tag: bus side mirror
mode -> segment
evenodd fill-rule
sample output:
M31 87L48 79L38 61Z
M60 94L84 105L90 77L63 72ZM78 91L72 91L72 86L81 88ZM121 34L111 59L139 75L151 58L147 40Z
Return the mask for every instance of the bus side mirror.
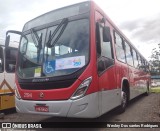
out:
M110 28L106 26L104 27L103 28L103 41L106 42L110 42L111 41Z
M6 35L5 43L5 47L8 47L10 42L10 35L8 35L7 37Z
M20 37L24 37L26 39L28 38L21 32L20 31L15 31L15 30L9 30L6 32L5 47L9 47L11 42L13 43L15 42L18 43L17 45L19 46L19 41L16 40L20 39ZM16 39L16 38L18 38ZM17 36L18 36L18 37ZM10 38L11 37L11 38ZM27 41L28 41L28 40Z

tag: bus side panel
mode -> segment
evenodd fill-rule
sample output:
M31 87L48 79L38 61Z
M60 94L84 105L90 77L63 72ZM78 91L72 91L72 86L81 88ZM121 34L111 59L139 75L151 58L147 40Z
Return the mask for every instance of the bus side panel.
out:
M1 55L0 58L3 59L3 62L0 64L3 64L3 70L1 70L0 75L0 110L8 109L11 108L15 107L15 102L13 89L14 83L14 73L7 73L4 69L5 65L4 64L5 59L4 61L4 56L5 56L4 53L0 53L2 54L0 55L4 54L3 55L2 57ZM10 79L8 79L8 76L10 76Z
M140 78L138 69L133 69L133 71L132 71L134 76L133 80L134 78L134 84L130 89L130 99L131 99L135 98L138 94L138 89L137 91L138 87L138 84L140 79L139 76Z
M6 94L0 97L0 103L1 105L0 110L9 109L10 108L14 108L15 106L14 102L15 103L14 95L8 95L10 94L6 95Z
M116 69L115 60L113 59L112 58L113 62L114 60L113 65L106 67L106 69L102 72L99 75L98 84L99 82L99 90L101 94L100 97L99 103L101 103L100 106L101 111L101 115L120 105L120 96L121 92L120 88L117 87L117 81L116 74L117 76ZM100 11L100 9L96 9L95 12L95 22L99 22L104 16L103 17L103 12ZM110 62L106 60L108 59L101 56L101 57L98 58L98 61L102 61L108 63L106 62ZM107 20L105 26L108 26L112 29L111 25L110 25ZM113 42L111 42L113 48L114 50L113 43ZM112 31L111 31L111 35L113 39ZM111 60L111 58L107 58L109 59Z
M0 74L0 88L1 86L0 91L0 110L2 110L3 109L2 104L2 99L3 97L2 96L4 92L4 90L2 88L2 83L4 79L4 73L2 71Z
M15 107L15 100L14 95L14 91L13 87L14 89L15 78L15 74L13 73L9 73L5 72L5 81L6 79L5 92L6 96L4 97L4 101L3 102L6 107L7 108L11 108Z
M134 71L134 87L131 88L130 95L130 99L132 99L146 92L147 90L147 88L148 84L147 86L149 79L148 81L147 73L144 72L139 69L133 69Z

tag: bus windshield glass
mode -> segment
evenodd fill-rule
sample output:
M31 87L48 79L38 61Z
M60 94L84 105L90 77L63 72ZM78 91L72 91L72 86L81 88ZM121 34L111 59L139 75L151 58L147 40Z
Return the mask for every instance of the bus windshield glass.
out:
M50 77L67 75L72 73L78 70L83 67L88 63L89 59L89 20L87 19L76 19L78 20L70 21L64 21L64 22L54 26L41 29L42 30L33 30L30 32L26 34L26 38L22 37L20 45L19 59L18 62L18 68L17 68L19 76L22 78L43 77ZM59 25L62 24L61 26Z

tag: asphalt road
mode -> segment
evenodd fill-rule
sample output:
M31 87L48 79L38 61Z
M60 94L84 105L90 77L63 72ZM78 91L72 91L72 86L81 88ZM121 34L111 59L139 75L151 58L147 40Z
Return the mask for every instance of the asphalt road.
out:
M94 119L86 119L66 118L62 118L46 116L36 115L27 114L13 113L6 114L4 118L2 119L0 119L0 122L54 122L52 123L57 122L106 122L106 124L109 122L152 122L160 122L160 93L153 93L148 96L145 96L143 95L131 101L130 102L125 112L121 114L117 114L116 110L113 110L98 118ZM133 129L127 128L120 128L117 130L122 131L120 130L124 131L137 130L135 131L141 130L150 131L151 129L151 128L142 128L144 129L136 128L131 128ZM106 131L106 130L113 131L118 129L114 128L96 128L92 129L94 128L88 130L97 130ZM160 130L160 128L158 129L152 129L153 130ZM75 129L77 130L82 130L80 129ZM69 129L65 129L65 130L69 130ZM71 130L75 130L73 129L71 129Z

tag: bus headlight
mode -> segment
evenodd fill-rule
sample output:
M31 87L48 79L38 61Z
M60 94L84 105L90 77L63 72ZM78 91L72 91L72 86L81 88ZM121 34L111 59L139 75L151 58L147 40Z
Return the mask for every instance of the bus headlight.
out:
M74 100L77 99L78 99L84 96L92 80L92 77L88 77L90 78L85 79L80 85L77 89L73 94L70 99Z
M15 83L14 87L15 91L15 96L19 99L21 99L21 97L18 91L16 83Z

